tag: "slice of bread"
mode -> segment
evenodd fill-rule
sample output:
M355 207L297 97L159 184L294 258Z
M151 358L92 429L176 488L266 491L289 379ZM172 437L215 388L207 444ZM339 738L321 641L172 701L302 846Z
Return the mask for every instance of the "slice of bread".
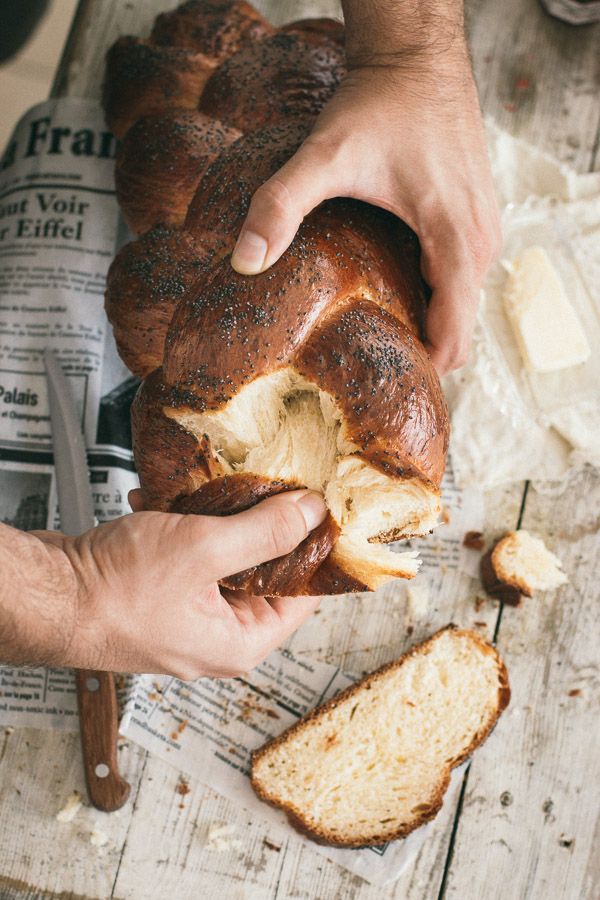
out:
M487 736L511 698L506 669L496 650L477 634L451 625L328 701L253 754L251 780L258 797L285 811L293 825L319 842L342 847L374 846L404 836L435 816L442 805L452 768L467 758Z
M542 540L534 537L524 529L508 533L491 548L481 559L481 576L483 585L488 593L512 605L519 605L522 596L531 597L535 591L551 590L567 582L567 576L562 570L560 560L546 548Z

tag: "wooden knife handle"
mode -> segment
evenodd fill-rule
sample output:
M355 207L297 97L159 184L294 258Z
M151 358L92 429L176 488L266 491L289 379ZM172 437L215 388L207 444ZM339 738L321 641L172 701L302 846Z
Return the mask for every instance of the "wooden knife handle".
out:
M81 741L86 782L90 801L98 809L108 812L121 808L126 801L130 791L130 785L119 775L117 758L118 712L115 685L112 673L89 670L75 670L78 699Z

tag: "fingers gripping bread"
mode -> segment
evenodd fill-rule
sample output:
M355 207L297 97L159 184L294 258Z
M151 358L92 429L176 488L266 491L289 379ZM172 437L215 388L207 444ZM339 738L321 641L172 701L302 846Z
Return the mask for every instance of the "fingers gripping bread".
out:
M158 18L150 39L122 38L108 53L104 93L107 121L123 139L117 163L117 192L126 220L143 235L120 252L109 271L106 306L121 356L132 371L145 378L133 409L134 454L148 508L227 516L274 493L304 486L323 492L331 514L292 555L230 578L228 586L277 595L371 590L393 577L412 577L419 567L414 553L389 553L384 543L429 532L438 522L440 485L448 443L448 417L440 385L420 339L428 294L420 273L418 242L408 227L390 214L353 200L330 200L305 218L291 247L271 269L255 278L236 275L228 261L254 192L291 157L310 131L315 118L345 71L341 25L327 20L305 20L276 31L245 2L192 2Z
M319 842L345 847L374 845L405 836L436 815L441 807L452 769L469 756L487 737L510 698L507 672L497 652L476 634L450 626L325 703L253 755L251 780L258 797L285 811L294 825Z

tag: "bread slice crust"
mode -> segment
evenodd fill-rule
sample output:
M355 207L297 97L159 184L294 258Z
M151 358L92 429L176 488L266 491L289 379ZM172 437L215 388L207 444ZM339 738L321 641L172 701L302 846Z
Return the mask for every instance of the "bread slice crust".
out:
M506 667L494 647L475 632L449 624L421 643L414 646L397 659L379 668L313 710L277 737L268 742L252 754L251 785L260 799L285 812L291 825L296 829L318 843L334 846L355 848L378 845L404 837L434 818L442 807L443 799L449 784L452 769L461 764L488 736L496 724L499 717L508 704L511 695ZM370 834L367 840L334 835L324 827L314 827L300 808L284 801L261 783L257 770L259 762L267 757L273 749L285 744L290 738L298 736L326 713L337 708L348 700L359 695L392 671L400 669L410 658L427 652L441 636L449 631L457 637L467 637L483 654L495 657L498 683L497 701L492 713L483 723L471 740L456 756L449 760L440 772L439 782L433 795L419 805L418 812L412 819L394 828L383 828L375 834Z

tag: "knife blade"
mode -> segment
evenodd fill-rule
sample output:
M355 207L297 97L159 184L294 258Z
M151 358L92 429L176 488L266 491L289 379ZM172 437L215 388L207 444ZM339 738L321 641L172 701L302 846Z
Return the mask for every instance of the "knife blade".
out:
M116 810L124 804L130 792L130 785L119 775L117 758L118 710L113 673L90 670L75 670L83 761L89 799L96 808L107 812ZM68 535L78 535L96 525L90 487L85 444L68 381L55 354L47 348L43 354L47 377L56 482L62 531Z
M44 359L48 380L48 393L52 430L54 461L60 512L61 530L68 535L78 535L95 526L95 521L92 498L90 487L85 444L68 381L55 354L47 349L44 353Z

